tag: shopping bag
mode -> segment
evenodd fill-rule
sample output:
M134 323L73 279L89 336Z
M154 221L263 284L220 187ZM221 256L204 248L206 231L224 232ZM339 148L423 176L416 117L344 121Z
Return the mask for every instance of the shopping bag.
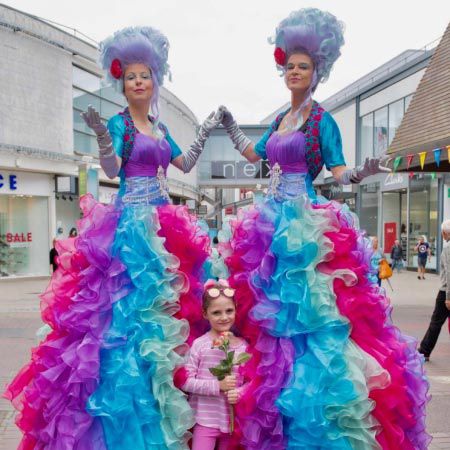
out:
M384 259L380 261L379 268L379 275L380 279L387 279L391 277L393 273L392 269L388 263L387 260Z

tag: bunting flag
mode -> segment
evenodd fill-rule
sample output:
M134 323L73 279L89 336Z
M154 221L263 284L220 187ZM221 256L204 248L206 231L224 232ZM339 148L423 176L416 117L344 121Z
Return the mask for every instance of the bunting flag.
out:
M413 154L408 154L407 157L407 170L408 170L413 160L415 155Z
M434 154L434 158L437 166L438 168L440 164L441 150L442 149L438 148L433 150Z
M428 151L423 151L416 154L406 154L406 170L410 171L409 170L412 165L415 156L418 155L421 169L424 170L427 154L433 152L435 164L439 168L440 166L442 151L446 149L448 162L450 163L450 145L447 145L440 148L436 148L432 150ZM403 160L403 156L397 156L396 158L389 158L388 163L389 166L392 160L393 162L393 171L395 172L400 166Z
M401 163L403 157L401 156L397 156L394 160L393 167L393 171L395 172Z
M422 170L423 170L426 157L427 152L425 151L423 152L421 152L417 155L419 155L420 165Z

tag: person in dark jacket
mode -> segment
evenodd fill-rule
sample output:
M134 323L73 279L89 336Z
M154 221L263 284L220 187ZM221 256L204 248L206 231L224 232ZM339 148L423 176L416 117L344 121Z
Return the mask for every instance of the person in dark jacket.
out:
M399 240L395 240L394 244L391 250L391 266L393 271L396 267L397 269L398 273L401 273L401 269L403 268L403 250Z
M56 249L56 239L57 238L53 239L53 245L51 251L50 249L49 257L50 269L51 267L51 272L52 274L56 270L58 266L58 262L57 257L58 257L58 253Z

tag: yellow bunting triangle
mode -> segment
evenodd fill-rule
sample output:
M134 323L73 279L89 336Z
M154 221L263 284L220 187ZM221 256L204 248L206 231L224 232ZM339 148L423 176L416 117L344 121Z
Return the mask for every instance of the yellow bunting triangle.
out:
M450 145L445 147L447 148L447 150L448 158L449 163L450 161Z
M421 169L423 170L426 157L427 152L425 150L424 152L420 152L419 155Z

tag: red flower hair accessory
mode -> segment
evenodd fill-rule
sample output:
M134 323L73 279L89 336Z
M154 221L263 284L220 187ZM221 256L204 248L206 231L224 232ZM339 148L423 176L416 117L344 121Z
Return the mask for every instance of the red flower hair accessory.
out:
M286 54L281 47L277 47L274 52L274 57L277 64L281 66L284 66L286 62Z
M120 79L123 73L121 64L120 60L116 58L116 59L113 60L110 67L110 72L112 76L116 79Z

